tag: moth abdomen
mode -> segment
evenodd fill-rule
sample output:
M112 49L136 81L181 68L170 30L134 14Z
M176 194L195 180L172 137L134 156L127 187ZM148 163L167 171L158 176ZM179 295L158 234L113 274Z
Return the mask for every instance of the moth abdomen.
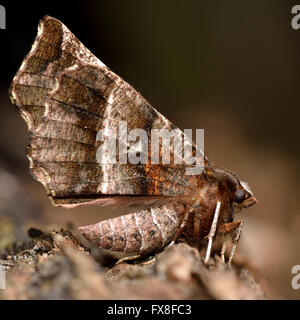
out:
M183 216L167 208L152 208L150 209L102 221L96 224L78 228L84 237L101 248L128 253L136 252L143 253L153 252L162 248L171 241L179 226Z

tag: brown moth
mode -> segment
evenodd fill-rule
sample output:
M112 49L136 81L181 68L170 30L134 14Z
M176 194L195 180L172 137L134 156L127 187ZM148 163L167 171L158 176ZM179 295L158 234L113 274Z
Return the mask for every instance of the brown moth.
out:
M132 87L107 67L97 58L57 19L46 16L39 22L38 33L31 49L11 83L10 94L11 100L19 109L28 126L30 138L27 154L33 176L44 185L51 200L54 205L69 208L84 204L94 204L132 209L132 213L100 222L96 224L79 228L84 237L102 248L145 255L161 250L167 245L181 237L193 245L198 245L200 240L209 239L205 263L209 258L213 239L217 233L225 235L234 234L234 245L229 262L231 262L243 223L239 220L233 221L234 213L257 203L246 183L242 182L230 171L213 166L204 157L204 169L199 175L186 175L186 168L191 166L187 163L177 164L151 164L150 155L146 164L122 163L119 158L114 164L100 164L97 160L97 151L101 143L97 137L98 130L109 128L115 129L120 121L127 121L128 131L139 127L149 133L151 129L175 129L176 135L181 137L185 135L157 111ZM169 149L172 160L177 155L178 149ZM159 143L160 156L165 151ZM192 144L193 156L197 147ZM225 244L221 253L224 260ZM127 148L134 143L127 141Z

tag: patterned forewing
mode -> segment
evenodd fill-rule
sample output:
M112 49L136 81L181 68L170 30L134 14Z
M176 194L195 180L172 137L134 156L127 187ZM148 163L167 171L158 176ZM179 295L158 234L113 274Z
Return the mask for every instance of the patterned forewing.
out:
M97 140L97 132L102 129L117 130L120 121L126 121L128 131L136 128L145 129L150 140L151 129L159 129L176 130L176 134L182 138L184 134L160 114L132 87L108 68L87 49L79 41L61 22L46 15L40 22L37 36L31 50L24 60L12 83L10 92L12 100L18 107L29 128L30 134L30 142L27 153L32 173L45 186L55 205L70 205L96 201L100 204L105 197L113 195L161 196L169 197L184 196L194 191L197 185L198 177L185 175L186 164L150 164L151 144L148 145L148 164L121 164L118 160L112 164L101 164L97 162L97 150L102 142ZM171 161L177 151L170 146ZM127 146L131 147L134 143L127 142ZM158 150L161 154L161 143Z

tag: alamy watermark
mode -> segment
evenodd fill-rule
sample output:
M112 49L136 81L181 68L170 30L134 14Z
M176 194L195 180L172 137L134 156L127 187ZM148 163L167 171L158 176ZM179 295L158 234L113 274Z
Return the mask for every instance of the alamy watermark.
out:
M4 6L0 5L0 29L6 29L6 11Z
M204 163L204 129L196 129L196 146L192 141L192 129L185 129L184 133L176 128L171 130L163 129L152 129L146 130L138 128L134 129L128 131L127 121L121 121L113 128L106 127L98 131L96 138L97 141L102 143L98 148L96 154L97 162L102 165L109 164L127 164L128 162L135 165L140 164L146 164L150 162L152 164L183 164L187 166L186 171L186 175L198 175L203 171Z
M296 275L292 278L291 283L292 288L296 290L300 289L300 265L294 265L292 268L291 273Z
M6 289L6 274L5 267L1 265L0 266L0 289Z
M291 13L294 14L294 15L291 21L291 25L294 30L296 30L300 29L300 5L294 5L292 8Z

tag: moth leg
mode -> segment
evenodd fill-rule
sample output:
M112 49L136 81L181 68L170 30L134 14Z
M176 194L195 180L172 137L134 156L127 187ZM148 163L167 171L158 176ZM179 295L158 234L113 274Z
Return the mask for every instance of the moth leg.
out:
M114 264L117 265L126 261L129 261L138 259L142 257L142 255L140 254L136 254L138 255L127 256L120 259Z
M237 246L240 239L244 223L243 224L242 220L237 230L237 232L236 236L232 239L233 243L233 245L229 259L228 264L228 266L231 266L231 263L233 259L235 252Z
M221 203L222 202L218 201L216 207L213 220L210 231L207 237L208 239L208 243L205 260L204 261L205 264L207 264L210 257L212 245L213 237L215 236L216 232L218 219L220 211Z
M228 233L225 237L222 247L221 254L221 256L223 264L225 264L226 263L225 258L225 253L228 241L230 237Z
M145 256L141 253L139 254L134 255L130 256L127 256L120 259L115 263L115 266L119 264L124 262L129 261L137 260L145 258ZM146 259L148 260L139 263L135 263L138 265L143 266L151 264L155 262L156 258L155 256L151 256Z
M153 256L153 257L146 261L144 261L138 264L140 266L146 266L152 264L156 261L156 256Z
M156 256L153 256L153 257L146 261L140 263L139 265L143 266L151 264L155 262L156 260ZM164 252L174 245L175 241L173 239L171 242L167 244L164 248Z
M233 244L233 248L232 248L228 262L228 266L230 266L233 259L236 248L239 241L244 223L240 220L239 220L228 223L226 223L222 224L219 228L219 233L225 235L225 237L222 248L221 255L223 263L225 264L225 253L228 242L228 238L229 239L231 234L237 229L237 233L232 240Z

